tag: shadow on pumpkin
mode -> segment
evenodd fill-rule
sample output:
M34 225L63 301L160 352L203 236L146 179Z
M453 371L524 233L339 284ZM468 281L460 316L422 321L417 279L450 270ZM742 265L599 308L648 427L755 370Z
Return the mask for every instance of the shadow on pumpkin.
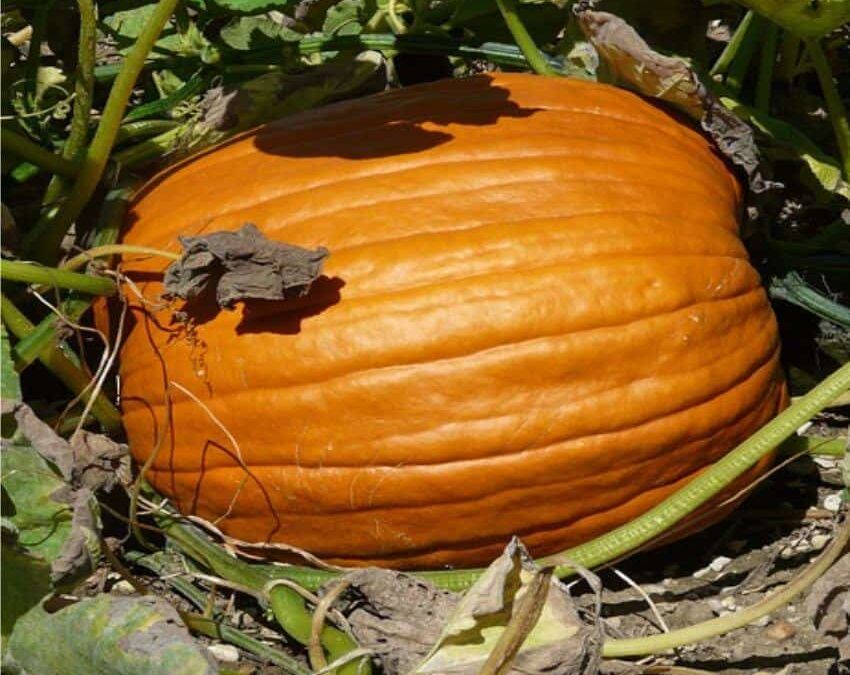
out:
M377 104L364 109L363 99L352 99L284 118L259 128L254 135L254 145L263 153L294 157L338 157L356 160L410 154L424 151L452 140L452 133L425 127L457 125L482 126L495 124L502 117L525 118L537 113L539 108L525 108L510 100L510 91L494 84L491 75L479 75L468 78L427 83L427 96L423 97L419 86L377 94L370 98ZM435 104L435 99L440 96L444 99Z

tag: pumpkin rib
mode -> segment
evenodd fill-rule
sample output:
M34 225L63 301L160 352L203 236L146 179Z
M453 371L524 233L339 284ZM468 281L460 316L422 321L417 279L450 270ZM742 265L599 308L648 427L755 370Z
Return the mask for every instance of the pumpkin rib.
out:
M479 184L472 188L465 186L447 190L442 186L419 192L407 193L402 196L377 200L371 197L361 198L362 201L354 200L339 207L316 211L294 220L283 220L283 227L303 226L311 221L323 219L360 208L374 208L379 204L381 208L402 206L404 202L416 201L435 196L449 198L525 185L534 185L539 186L543 183L557 184L560 189L569 184L583 188L600 186L623 188L632 188L631 195L618 194L617 198L645 196L633 194L651 187L656 198L659 191L666 189L684 196L703 197L703 193L677 185L674 180L670 187L660 186L650 180L638 180L633 178L626 180L613 180L609 177L596 179L584 176L575 178L547 176L542 175L503 181L501 175L499 182ZM206 225L211 226L217 221L229 219L250 222L246 217L239 217L239 212L252 211L265 207L270 208L273 203L286 200L291 194L280 197L276 195L265 197L242 208L229 209L217 213ZM287 204L282 204L284 213ZM281 224L277 223L276 228L281 228ZM670 179L677 178L671 174Z
M428 508L463 505L467 506L478 505L483 511L498 512L483 502L514 496L513 501L522 501L527 492L534 502L534 494L548 488L565 488L575 483L582 483L595 494L604 494L613 487L620 486L625 478L657 460L658 456L654 454L629 465L620 466L608 472L595 474L591 476L570 476L564 479L500 489L497 495L488 493L468 499L429 502ZM695 438L680 446L664 453L665 457L672 459L681 454L693 454L690 446L710 443L716 437L727 432L721 427L702 437ZM417 511L423 508L422 504L384 505L376 507L361 503L356 506L357 514L383 512L388 514L406 511ZM765 413L764 404L775 397L776 391L769 387L766 392L738 417L736 421L754 415L758 417ZM352 513L348 510L312 512L304 515L313 520L337 517L342 514ZM533 531L543 531L551 529L551 525L557 522L564 522L562 514L554 514L552 520L533 524ZM676 483L703 470L703 466L675 477L671 482ZM251 520L234 514L227 519L231 525L240 520ZM577 515L576 520L598 512L589 506L587 513L582 512ZM444 546L452 540L433 542L437 546ZM654 488L663 487L666 483L654 484ZM420 553L427 549L411 549ZM642 492L638 492L633 498L638 498ZM611 500L619 506L619 500ZM495 536L504 539L504 534ZM166 470L158 473L172 473ZM240 481L234 480L234 485Z
M763 289L757 285L752 285L744 291L727 296L710 298L680 306L655 314L644 315L623 323L597 325L578 330L539 335L513 342L493 344L487 347L470 352L458 352L444 358L425 361L412 361L386 366L375 367L362 370L344 372L325 379L315 380L289 385L291 387L312 387L327 384L333 381L362 375L390 368L408 367L445 361L465 359L479 356L491 350L510 348L540 340L570 336L597 330L618 330L637 323L661 318L680 312L690 311L705 305L710 306L717 303L737 301L752 294L763 294ZM224 390L216 389L216 397L223 397L249 393L244 390ZM262 386L253 386L250 391L261 391L267 388ZM418 306L410 312L420 312L427 308ZM135 371L125 371L124 379L132 375ZM369 321L371 317L364 317L355 321ZM437 302L429 308L439 308L441 303ZM502 277L503 274L495 273L487 276ZM568 267L567 263L550 267ZM479 298L479 302L487 302L489 298ZM375 313L380 314L383 309L377 308ZM342 325L337 325L334 329L339 330ZM272 385L269 389L280 385Z
M430 157L421 161L401 161L387 170L362 172L336 179L301 184L285 192L277 193L275 197L282 197L324 187L370 181L376 178L391 178L401 173L433 168L435 166L459 165L468 164L471 171L480 167L475 165L484 162L504 160L557 158L568 159L575 158L588 159L588 155L577 152L569 152L553 153L549 152L491 155L476 149L474 159L454 159L469 154L469 148L461 147L448 157L441 157L437 163ZM590 156L609 166L612 162L623 165L645 166L645 162L624 160L611 154L604 156ZM528 135L532 137L553 138L560 140L565 136L570 140L590 143L585 137L553 133L549 128L546 131ZM637 150L658 150L658 145L650 143L629 143L619 139L614 139L618 144L635 146ZM709 172L700 172L696 174L676 174L693 181L707 177ZM670 146L670 152L683 158L693 159L691 153L686 153L675 146ZM667 163L661 161L657 166L649 164L653 168L663 170ZM699 184L708 186L708 181L699 180ZM182 182L190 182L188 177L181 177ZM688 166L694 166L692 160Z
M521 240L527 233L528 226L547 224L563 226L571 221L615 215L644 216L656 217L657 213L623 210L602 210L574 213L568 216L539 218L524 216L514 220L480 223L462 228L431 231L343 246L334 248L333 254L336 264L342 255L348 256L354 254L373 253L378 249L406 242L420 242L445 240L446 236L480 233L484 234L491 230L511 226L515 231L518 225L524 226L523 231L512 233L514 238ZM705 228L718 229L730 235L727 243L735 245L737 255L729 253L708 253L704 251L656 251L647 249L635 252L625 249L608 249L603 252L587 254L572 253L570 258L580 262L590 259L593 256L601 256L605 254L620 255L670 256L689 255L738 258L748 262L746 250L737 237L724 227L711 223L706 223ZM545 232L549 239L546 243L569 241L574 239L574 232L563 227ZM503 233L492 240L507 247L510 240L509 233ZM447 254L459 256L469 255L469 248L462 252L448 251ZM698 221L689 221L685 218L677 218L677 221L683 221L697 226ZM658 217L661 223L653 223L654 228L670 220ZM501 250L497 245L485 251ZM618 230L622 227L622 223L616 223ZM540 236L536 231L532 236ZM677 222L676 228L681 229Z
M779 342L767 353L767 357L753 363L748 371L742 373L739 380L734 381L721 391L707 393L706 398L688 402L684 407L670 409L655 417L644 418L640 422L621 427L614 427L608 432L586 436L566 436L540 447L533 446L514 452L461 459L450 462L425 463L383 464L369 463L366 468L401 470L412 468L432 468L512 459L529 453L547 449L554 445L586 441L597 436L602 437L634 430L640 427L659 422L709 404L724 396L729 395L738 388L746 384L767 366L772 365L778 356ZM265 464L252 460L252 468L271 467L296 468L300 471L316 471L342 469L361 468L361 466L324 464L317 466L312 466L299 463L291 464L279 459L273 464ZM591 398L598 398L612 394L618 390L649 380L658 379L652 375L625 385L595 392ZM226 469L242 469L237 465L205 466L205 471L218 471ZM692 376L701 371L716 367L718 362L710 362L687 374ZM168 471L176 474L197 472L197 467L183 469L172 467ZM194 402L187 397L172 401L172 408L183 402ZM746 345L740 345L729 353L730 356L746 349ZM483 418L464 421L473 422L497 418ZM380 438L375 440L392 440L395 436L386 439ZM683 375L679 373L670 376Z
M381 238L334 248L332 255L335 260L343 253L348 254L359 249L365 251L371 248L422 237L428 238L467 232L471 233L477 230L483 231L493 227L525 225L529 223L541 222L563 223L578 219L616 215L656 219L667 223L671 216L652 211L629 209L596 209L555 216L542 217L522 215L514 219L508 219L496 221L477 222L456 228L435 230L396 237ZM749 259L738 237L727 228L712 221L704 221L678 214L675 219L681 223L726 233L740 245L742 261ZM151 256L136 254L125 254L124 259L142 268L149 268L153 271L161 271L169 264ZM167 240L151 240L162 250L177 249L177 239ZM212 221L205 223L202 229L191 234L200 234L212 225ZM140 286L147 286L149 282L143 282ZM647 251L647 256L654 254ZM578 255L577 260L583 259ZM654 222L653 227L659 225Z

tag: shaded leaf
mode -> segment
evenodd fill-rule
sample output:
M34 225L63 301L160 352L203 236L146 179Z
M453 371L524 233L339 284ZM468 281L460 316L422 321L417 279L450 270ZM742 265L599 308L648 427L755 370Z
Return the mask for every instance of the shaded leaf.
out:
M328 8L322 28L322 32L327 35L350 35L359 34L362 30L362 26L370 19L366 0L342 0Z
M2 401L2 434L5 438L13 432L13 420L9 419L12 406L21 400L21 393L19 377L15 369L9 337L4 324L0 324L0 401Z
M114 595L101 595L81 601L50 614L39 604L19 620L9 642L3 665L22 675L81 675L91 673L122 675L213 675L219 671L210 654L192 639L176 611L162 599L152 596L138 598Z

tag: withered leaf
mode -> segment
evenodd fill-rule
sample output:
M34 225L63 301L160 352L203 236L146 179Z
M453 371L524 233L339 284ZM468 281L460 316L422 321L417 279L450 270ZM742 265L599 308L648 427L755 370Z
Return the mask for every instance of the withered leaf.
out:
M200 236L184 236L179 238L183 251L182 257L167 268L164 281L166 296L192 300L214 289L217 305L223 309L231 309L236 302L250 299L282 300L303 296L308 292L312 283L320 276L324 262L330 253L323 247L311 250L267 239L254 224L246 223L238 232L222 231Z

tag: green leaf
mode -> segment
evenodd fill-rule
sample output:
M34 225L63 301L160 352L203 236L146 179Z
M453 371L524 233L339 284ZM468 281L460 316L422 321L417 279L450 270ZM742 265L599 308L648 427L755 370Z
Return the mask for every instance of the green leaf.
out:
M222 28L220 35L221 39L227 46L237 50L249 50L273 48L302 39L303 35L267 17L244 17L235 19Z
M13 631L3 665L22 675L86 675L93 673L108 675L214 675L219 672L215 661L191 636L175 610L163 600L154 596L134 597L101 595L81 601L50 614L38 605L21 618Z
M850 0L739 0L740 4L749 7L768 18L787 30L798 35L809 37L819 37L850 22Z
M18 619L38 604L52 589L50 578L50 564L40 558L34 557L16 543L14 529L4 523L2 530L2 545L0 545L0 564L2 571L0 578L0 589L3 605L0 614L0 639L2 639L2 650L5 651L8 639Z
M342 0L328 9L321 31L326 35L355 35L360 33L364 24L369 20L370 16L367 0Z
M131 48L142 31L149 22L157 4L151 4L133 9L116 12L107 17L102 23L114 37L118 40L120 53L125 53ZM173 25L170 21L166 25L150 56L155 57L158 51L177 52L181 46L181 37L176 32Z
M275 10L283 12L288 10L297 4L297 0L209 0L208 4L212 7L229 13L243 15L252 15L261 14Z
M749 123L775 146L790 153L790 158L803 162L807 169L820 186L829 192L850 199L850 185L843 179L839 162L822 151L814 142L792 125L782 120L777 119L728 97L721 97L721 102L734 113Z
M0 397L6 404L21 401L21 392L19 378L14 366L9 338L4 324L0 324Z

